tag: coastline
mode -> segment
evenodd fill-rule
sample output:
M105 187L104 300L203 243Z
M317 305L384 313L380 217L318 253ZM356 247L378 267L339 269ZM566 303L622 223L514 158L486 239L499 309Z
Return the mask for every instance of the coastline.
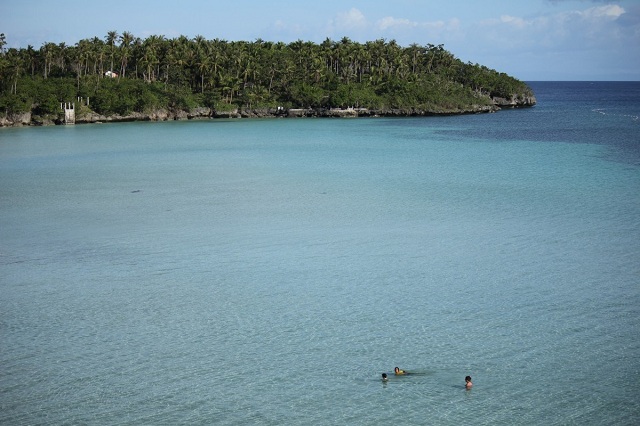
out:
M525 108L534 106L536 102L535 96L513 95L510 99L502 98L492 98L491 105L471 105L461 108L439 108L435 109L417 108L387 108L381 109L359 108L268 108L238 108L227 110L218 110L206 107L198 107L189 111L160 109L142 113L136 111L126 115L115 115L105 116L90 110L81 109L76 115L75 124L146 121L163 121L205 119L275 118L347 118L370 117L418 117L492 113L508 108ZM0 117L0 127L18 127L64 125L63 117L38 116L28 112L21 114L17 114Z

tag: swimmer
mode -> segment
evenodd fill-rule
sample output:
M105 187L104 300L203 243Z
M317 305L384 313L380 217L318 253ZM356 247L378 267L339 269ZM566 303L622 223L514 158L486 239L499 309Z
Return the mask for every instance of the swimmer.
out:
M386 373L382 373L382 381L384 382L388 381L388 378Z
M403 370L399 369L399 367L395 367L394 371L395 375L403 375L407 374L407 372Z
M465 379L465 385L466 389L471 389L473 385L471 380L471 376L466 376Z

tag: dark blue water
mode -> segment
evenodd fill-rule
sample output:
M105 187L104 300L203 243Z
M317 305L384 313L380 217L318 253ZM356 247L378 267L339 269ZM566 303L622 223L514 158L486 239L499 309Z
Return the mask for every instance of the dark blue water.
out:
M535 108L479 115L396 119L303 119L136 123L0 130L0 424L463 424L635 424L639 421L640 346L637 336L640 319L640 83L532 82L539 103ZM380 381L396 365L419 374ZM464 376L473 376L474 389L464 390Z
M539 105L525 114L515 111L504 110L499 114L488 119L484 115L474 120L464 116L463 121L471 123L463 129L446 129L441 132L447 139L458 135L469 138L489 139L499 141L527 140L541 142L558 142L599 144L607 146L612 159L633 164L640 164L640 144L638 140L640 85L636 82L529 82L539 100Z

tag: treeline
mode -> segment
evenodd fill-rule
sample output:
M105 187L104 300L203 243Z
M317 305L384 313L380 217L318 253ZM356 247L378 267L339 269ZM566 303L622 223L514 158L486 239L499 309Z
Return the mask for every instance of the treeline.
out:
M394 41L376 40L362 44L345 37L339 41L327 39L321 43L298 41L287 44L281 42L208 40L201 36L190 39L184 36L170 39L154 35L142 40L128 32L119 33L112 31L103 38L82 39L74 45L46 43L39 48L6 48L5 34L0 35L0 113L10 114L31 111L39 115L58 114L61 102L74 100L78 97L89 98L92 110L105 115L141 112L162 108L187 110L200 106L218 109L273 107L314 107L419 108L438 110L450 110L471 105L488 105L495 96L508 98L515 94L531 94L530 89L521 81L478 64L463 63L441 45L411 45L403 48Z

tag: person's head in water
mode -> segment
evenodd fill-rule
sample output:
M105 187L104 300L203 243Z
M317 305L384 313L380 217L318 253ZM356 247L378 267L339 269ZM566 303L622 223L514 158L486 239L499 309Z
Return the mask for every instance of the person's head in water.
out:
M396 375L401 375L405 374L405 371L400 369L398 368L400 367L395 367L394 371Z
M471 376L466 376L465 379L465 387L467 388L471 388L473 386Z
M382 379L383 381L387 381L388 379L387 375L386 373L382 373Z

